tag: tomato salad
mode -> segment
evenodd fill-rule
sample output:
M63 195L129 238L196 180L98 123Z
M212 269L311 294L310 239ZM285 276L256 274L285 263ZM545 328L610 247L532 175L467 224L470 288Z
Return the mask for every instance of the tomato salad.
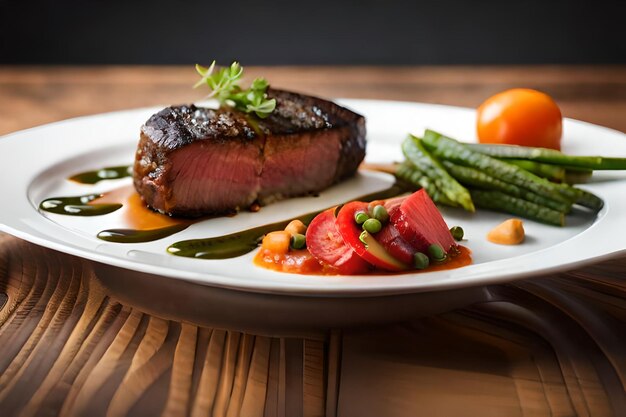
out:
M469 251L456 242L464 237L459 226L449 229L437 208L424 190L419 190L411 195L370 202L353 201L341 206L329 208L316 216L308 226L297 220L290 223L284 230L268 233L264 238L260 249L254 260L257 265L279 271L304 274L331 275L352 275L374 273L395 273L454 268L471 263Z

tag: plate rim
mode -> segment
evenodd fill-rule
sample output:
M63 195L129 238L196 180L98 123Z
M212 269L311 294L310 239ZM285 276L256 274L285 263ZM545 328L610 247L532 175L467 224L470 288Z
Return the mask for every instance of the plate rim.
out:
M626 252L626 245L607 252L597 253L589 257L541 268L534 268L498 275L493 274L489 277L476 277L470 282L462 284L456 281L447 281L439 284L423 285L393 286L386 288L373 287L369 288L337 286L319 287L293 286L282 283L280 287L268 286L229 285L223 278L230 280L233 278L203 272L201 281L196 275L201 275L193 271L183 271L151 265L76 247L67 243L57 242L48 238L29 233L0 221L0 229L12 235L39 245L70 254L92 261L104 263L125 269L189 281L209 286L214 286L247 292L278 294L296 296L351 297L376 296L436 291L468 286L487 285L568 270L584 265L615 257ZM0 137L0 149L6 140L18 135L33 133L53 126L57 127L83 120L92 120L143 112L151 112L161 108L151 106L82 116L62 120L9 133ZM350 108L358 107L358 103L380 105L403 105L429 107L434 107L444 110L474 111L474 109L459 106L392 100L357 99L336 99L337 102ZM611 134L625 135L624 133L614 129L568 118L567 123L581 124L594 129L601 129ZM562 243L575 240L596 226L598 222L594 222L589 228ZM489 265L498 262L507 262L527 255L522 255L517 257L488 262ZM205 280L210 278L211 282Z

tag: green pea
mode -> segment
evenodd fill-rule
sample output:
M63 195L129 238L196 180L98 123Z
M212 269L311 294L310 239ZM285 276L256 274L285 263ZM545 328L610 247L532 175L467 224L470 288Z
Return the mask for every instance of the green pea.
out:
M381 230L382 226L381 222L379 220L372 218L370 218L363 223L363 229L368 232L372 234L378 233Z
M381 205L376 205L372 210L372 214L374 218L378 220L382 223L386 223L389 219L389 215L385 207Z
M445 252L440 245L436 244L433 244L428 247L428 253L431 259L438 262L442 261L446 259L446 254Z
M364 212L360 211L356 213L355 214L355 222L360 225L364 223L370 218L368 214Z
M413 257L414 267L417 269L424 269L428 267L429 265L429 258L424 253L420 252L416 252Z
M464 236L464 232L462 228L459 226L455 226L451 228L450 231L453 237L456 241L460 241L462 240Z
M291 247L294 249L302 249L307 246L306 245L306 239L304 235L302 234L297 233L292 235L290 242Z

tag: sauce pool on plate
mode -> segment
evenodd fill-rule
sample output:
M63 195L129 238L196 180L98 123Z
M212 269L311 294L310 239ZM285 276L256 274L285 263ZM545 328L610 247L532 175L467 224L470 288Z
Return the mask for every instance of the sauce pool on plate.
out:
M284 254L276 254L261 248L254 258L254 262L257 266L276 271L290 273L308 275L339 275L338 270L328 265L323 264L315 259L308 250L304 249L290 251ZM394 275L430 272L455 269L472 264L471 251L466 247L458 245L458 253L448 257L444 262L432 264L424 270L417 270L413 269L399 272L391 272L374 269L365 274L368 275Z
M132 185L125 185L101 194L89 194L78 196L48 198L41 203L39 207L42 211L72 216L101 216L119 210L120 227L103 230L97 234L98 239L118 243L141 243L161 239L179 232L193 224L211 218L207 216L194 219L176 218L159 213L147 207ZM241 256L258 248L261 239L269 233L283 229L294 219L289 219L236 232L232 234L201 239L186 240L175 242L166 248L168 253L178 256L206 259L226 259ZM254 258L254 265L276 271L309 275L342 275L337 268L315 258L308 249L291 249L284 253L276 253L261 247ZM389 272L372 266L364 273L375 274L409 273L450 269L461 267L472 263L469 249L458 245L458 251L452 251L445 261L432 263L429 267L423 270L411 269L399 272ZM87 185L92 185L104 180L115 180L125 178L131 175L130 166L114 166L72 175L68 180ZM399 184L395 184L387 189L359 197L359 201L377 201L403 194L408 190ZM297 218L306 231L306 225L321 211L316 211L301 215Z

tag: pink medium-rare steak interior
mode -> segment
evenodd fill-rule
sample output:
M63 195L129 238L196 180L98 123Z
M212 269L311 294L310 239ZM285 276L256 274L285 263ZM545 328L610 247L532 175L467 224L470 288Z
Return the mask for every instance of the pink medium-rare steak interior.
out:
M258 156L258 148L240 143L214 144L206 146L201 142L197 142L175 151L171 154L172 168L169 173L172 190L171 198L177 209L192 212L197 210L203 212L208 208L220 212L226 212L248 207L255 201L259 186L262 161Z
M320 191L332 183L336 175L341 143L335 138L337 131L323 132L308 132L286 136L273 136L267 138L263 151L264 160L259 197L259 201L264 204L287 197L301 194L303 189L309 192Z
M134 166L134 181L135 187L147 205L163 213L178 216L196 217L206 214L221 214L247 208L255 202L266 204L279 199L316 193L345 178L354 174L365 155L365 122L362 116L326 100L284 91L270 89L267 94L277 100L276 109L265 120L227 107L215 109L197 107L193 105L168 107L152 116L142 128Z

